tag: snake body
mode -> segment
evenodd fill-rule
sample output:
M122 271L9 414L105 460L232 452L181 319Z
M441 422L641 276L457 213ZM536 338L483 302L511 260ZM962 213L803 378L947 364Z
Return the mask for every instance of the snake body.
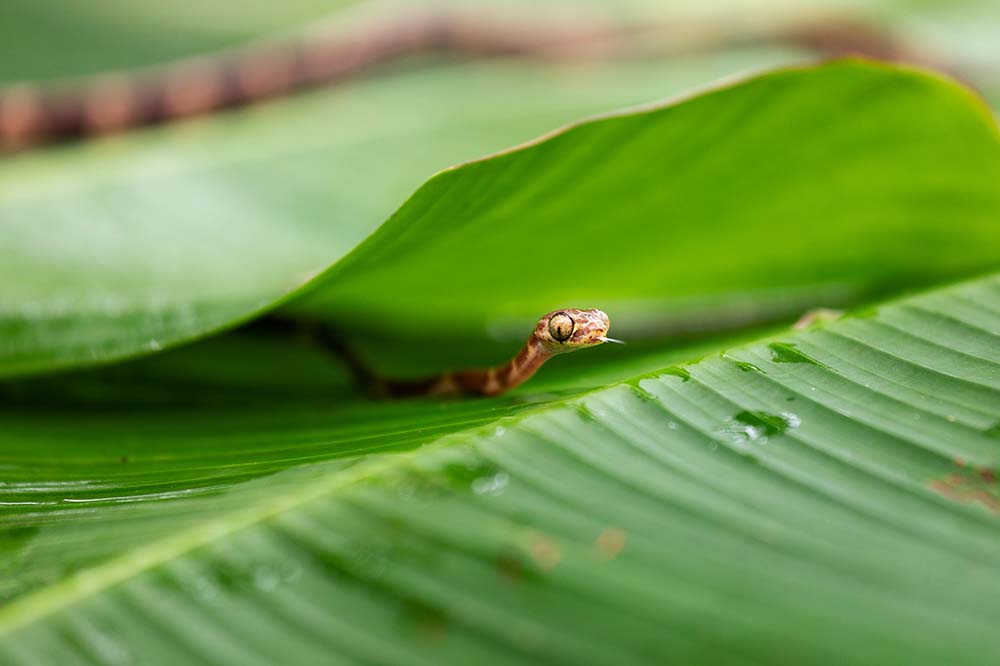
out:
M22 82L0 87L0 150L13 150L33 145L115 132L135 127L151 125L238 106L334 81L407 53L433 49L442 41L435 15L429 15L408 23L401 20L381 20L356 35L331 35L322 30L308 30L289 39L250 46L201 57L190 58L143 70L110 72L53 87Z
M477 369L448 372L427 379L411 381L375 380L373 387L378 394L390 396L453 396L466 394L488 396L496 396L525 382L549 359L555 356L608 342L621 342L607 337L610 324L608 316L599 309L563 309L548 313L539 319L531 335L515 357L502 366L485 369Z
M239 106L344 79L381 64L419 53L452 52L473 56L541 54L583 42L603 32L599 29L482 20L474 15L414 10L345 19L346 29L320 22L290 37L138 70L109 72L56 85L22 82L0 85L0 152L17 150L40 144L66 141L162 123Z
M735 39L728 28L683 30L700 36L692 39L675 39L673 22L627 26L601 16L575 13L571 16L518 18L505 13L485 15L480 11L417 9L382 11L359 8L356 15L337 13L337 21L320 21L288 36L142 69L112 71L60 83L0 82L0 152L118 132L240 106L348 78L382 64L420 53L450 53L470 57L525 55L556 60L583 56L636 54L654 46L665 53L707 48ZM882 58L901 58L901 50L885 36L861 25L825 20L820 24L761 25L738 37L738 44L788 42L828 54L859 53Z

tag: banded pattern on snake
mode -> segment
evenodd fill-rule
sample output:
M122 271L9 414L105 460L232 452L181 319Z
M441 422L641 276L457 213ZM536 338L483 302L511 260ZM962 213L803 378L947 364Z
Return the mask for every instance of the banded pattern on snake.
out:
M443 373L439 376L416 382L380 381L375 388L379 392L389 395L414 395L449 396L465 394L495 396L512 389L530 379L545 362L554 356L610 342L622 342L606 336L611 325L608 316L601 310L564 309L548 313L539 319L530 337L515 357L502 366L486 369L477 369Z
M538 320L529 338L516 355L505 364L493 368L450 371L428 378L412 380L399 380L383 378L375 374L345 347L342 340L329 328L315 325L307 329L310 337L349 365L357 380L376 396L384 397L449 396L468 395L495 396L517 387L532 377L545 362L555 356L611 342L623 345L622 341L607 337L610 326L609 316L599 309L561 309L546 314ZM282 325L287 322L269 322Z
M679 40L674 22L624 25L599 14L573 12L571 16L517 18L505 13L487 14L476 11L413 9L344 19L347 30L329 21L313 25L286 39L253 43L248 46L138 70L108 72L55 86L26 82L0 83L0 151L9 151L167 122L242 105L341 80L400 57L427 52L444 52L470 56L527 55L557 60L575 57L641 55L646 52L667 54L706 49L734 41L739 44L787 42L830 55L857 53L884 58L901 58L900 48L886 36L861 24L825 20L813 25L808 15L788 24L748 26L745 33L735 34L726 25L679 30L689 36Z
M291 38L269 42L139 70L110 72L55 86L25 82L0 85L0 151L12 151L35 145L105 134L231 108L341 80L378 65L408 55L429 52L456 52L478 57L522 54L553 55L606 33L606 26L544 25L499 20L485 21L471 15L426 11L404 11L362 20L351 30L336 30L318 24Z

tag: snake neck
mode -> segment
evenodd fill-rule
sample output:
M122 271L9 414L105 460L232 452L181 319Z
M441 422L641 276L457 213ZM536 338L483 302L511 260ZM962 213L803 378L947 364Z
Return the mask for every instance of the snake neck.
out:
M529 379L553 353L533 336L522 348L518 354L504 365L484 370L469 370L454 372L446 372L438 376L422 380L408 381L378 381L377 392L393 396L453 396L465 394L477 394L487 396L494 396L516 387Z
M487 371L487 375L492 375L492 381L488 381L481 392L487 395L494 395L500 392L516 387L529 379L554 354L536 338L533 335L516 356L503 366Z

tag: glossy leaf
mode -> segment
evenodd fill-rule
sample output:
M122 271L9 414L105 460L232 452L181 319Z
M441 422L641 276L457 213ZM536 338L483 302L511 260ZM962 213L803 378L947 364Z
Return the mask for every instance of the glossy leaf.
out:
M264 324L132 363L0 385L0 663L659 663L989 663L996 651L997 464L1000 415L1000 275L908 298L801 332L785 328L747 345L751 323L796 314L821 300L844 302L996 266L999 158L995 123L962 88L928 75L853 61L765 75L673 105L589 122L536 144L442 173L429 181L381 228L281 314L328 317L404 372L509 354L522 337L521 320L565 299L599 300L626 334L698 332L679 347L649 341L559 358L532 382L497 400L368 401L352 392L336 360L293 336L268 338ZM199 337L273 307L327 259L323 237L342 254L391 211L438 157L484 140L509 141L508 106L483 96L483 125L468 126L469 144L432 114L392 115L376 102L423 99L399 81L480 82L481 65L426 74L369 87L337 138L308 134L304 121L323 115L323 95L182 128L11 161L0 194L0 216L15 214L0 268L5 349L0 374L43 372L121 358ZM383 156L385 136L350 151L346 137L375 109L432 130L401 130L403 153ZM338 155L339 187L321 198L327 150ZM352 226L325 226L323 201ZM729 327L735 338L705 339L703 331ZM567 256L571 266L601 266L561 279ZM93 226L74 225L81 209Z
M794 314L814 305L851 302L871 293L991 268L1000 262L1000 142L993 116L966 91L935 76L850 60L766 74L662 107L582 123L552 137L439 174L422 187L384 226L314 283L293 311L317 314L395 339L444 338L456 330L519 337L538 313L571 304L615 311L617 331L705 329L744 320Z
M29 500L6 525L7 581L41 576L30 591L0 610L0 653L8 663L346 662L437 663L644 663L674 659L689 663L804 661L811 663L989 663L998 646L990 623L997 613L1000 497L993 471L1000 457L1000 275L907 299L800 333L789 331L757 343L491 421L492 402L394 402L328 429L333 417L260 410L238 414L95 414L70 418L5 417L5 499ZM438 438L432 431L435 413L447 413L452 425L466 417L469 427ZM384 443L396 450L357 462L356 454L377 452ZM103 560L80 565L81 553L103 551ZM119 458L134 435L134 458Z
M154 352L242 321L274 303L354 247L435 170L523 140L587 113L643 101L744 66L744 57L763 64L788 60L790 53L715 56L677 66L646 63L551 65L517 62L465 63L377 78L237 113L70 148L53 149L0 160L0 353L0 376L45 372Z
M391 340L418 340L425 330L444 345L448 336L493 336L510 343L539 312L568 303L600 303L631 333L672 327L700 330L797 313L814 305L856 302L862 295L969 273L996 264L1000 161L995 123L965 90L928 75L853 61L766 75L670 106L589 122L529 147L443 173L426 184L380 231L322 278L294 311L327 318L368 341L375 331ZM490 80L479 66L368 84L363 95L345 95L334 114L321 115L330 97L319 95L251 114L246 124L226 118L128 140L119 156L113 143L7 161L0 206L5 229L0 255L12 278L0 283L3 342L0 375L37 373L151 352L233 325L276 303L350 248L382 219L421 175L479 146L496 145L558 114L556 90L526 113L524 125L492 96L506 91L504 66ZM426 92L436 77L443 89L468 100L473 83L490 94L476 98L483 125L438 124L453 105ZM393 139L393 170L385 170L385 130L401 117L415 124ZM618 90L629 96L657 72L642 68ZM372 131L369 143L353 143L365 122ZM541 88L553 79L530 79ZM413 107L421 99L431 112Z

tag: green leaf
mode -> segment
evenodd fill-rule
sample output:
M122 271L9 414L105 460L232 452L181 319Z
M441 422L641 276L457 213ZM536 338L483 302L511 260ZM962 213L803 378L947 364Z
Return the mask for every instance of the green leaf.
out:
M391 402L345 413L289 410L92 412L88 415L4 414L4 499L25 502L4 518L5 581L34 581L0 612L0 656L8 663L220 662L538 663L773 662L776 654L807 663L990 663L1000 643L991 628L999 603L1000 495L993 470L1000 459L1000 274L911 298L805 331L784 333L719 355L493 420L489 415L501 401ZM449 423L445 437L433 432L438 417ZM387 445L394 451L359 459Z
M998 267L1000 257L1000 158L995 121L966 90L927 74L850 61L763 75L680 102L596 119L532 144L441 173L396 208L433 170L502 147L589 111L635 102L734 63L710 58L666 71L656 62L540 69L537 64L464 64L406 73L210 120L6 160L0 173L0 376L45 373L120 360L200 338L281 305L305 283L312 289L280 313L330 319L385 368L404 373L507 358L539 311L570 303L608 308L628 348L607 346L558 360L525 386L495 400L373 402L357 397L337 361L305 341L273 336L261 325L115 366L0 384L0 663L775 663L993 663L996 650L1000 427L1000 274L898 301L803 331L749 328L820 305L866 303L878 295ZM93 57L149 58L161 46L136 33L132 50L110 38ZM256 21L250 14L178 43L227 40ZM289 17L312 0L270 10ZM665 334L691 336L682 343L651 340Z
M524 140L587 113L643 101L746 66L748 60L762 65L790 60L787 51L714 55L672 67L657 63L547 65L524 62L464 63L404 72L281 101L254 109L75 147L42 151L0 161L0 372L0 376L45 372L154 352L243 321L295 289L352 248L386 219L405 197L437 169Z
M983 270L999 261L1000 160L995 123L967 91L930 75L852 61L765 75L679 103L585 123L537 144L439 174L418 191L381 230L330 271L292 312L329 317L367 343L378 337L456 349L448 336L516 340L538 312L572 303L615 310L618 331L705 330L788 316L814 305L858 302L863 296ZM0 220L9 231L0 247L0 264L11 278L0 282L0 375L38 373L148 353L236 324L276 304L374 228L422 175L479 146L498 145L561 113L558 94L527 104L522 118L497 99L508 91L551 88L553 71L505 85L506 65L436 70L425 75L365 84L362 94L333 93L309 97L244 116L245 124L231 117L143 135L117 143L8 161L1 167ZM468 126L441 125L457 94L464 102L476 88L490 93L476 98L480 122ZM651 65L598 99L629 96L658 75ZM384 130L400 117L412 123L394 142L393 169L387 171ZM453 97L430 95L427 87L435 82ZM336 113L325 113L325 103L341 94ZM357 143L358 128L368 126L368 141ZM591 103L581 91L577 110ZM595 90L588 82L567 90Z
M652 330L701 329L803 311L811 305L855 302L862 296L995 267L1000 260L1000 144L993 116L965 90L935 76L862 61L848 60L767 74L662 107L584 122L544 140L438 174L420 189L385 225L315 282L293 311L321 315L394 340L439 339L460 330L519 337L538 313L564 306L597 304L615 315L615 330L630 335Z
M231 0L211 0L182 6L151 3L133 3L126 0L105 0L84 4L63 0L42 3L12 3L5 6L0 27L0 82L63 78L100 74L108 71L160 64L164 61L199 55L299 28L304 23L327 17L334 11L352 3L346 1L308 0L248 5Z

